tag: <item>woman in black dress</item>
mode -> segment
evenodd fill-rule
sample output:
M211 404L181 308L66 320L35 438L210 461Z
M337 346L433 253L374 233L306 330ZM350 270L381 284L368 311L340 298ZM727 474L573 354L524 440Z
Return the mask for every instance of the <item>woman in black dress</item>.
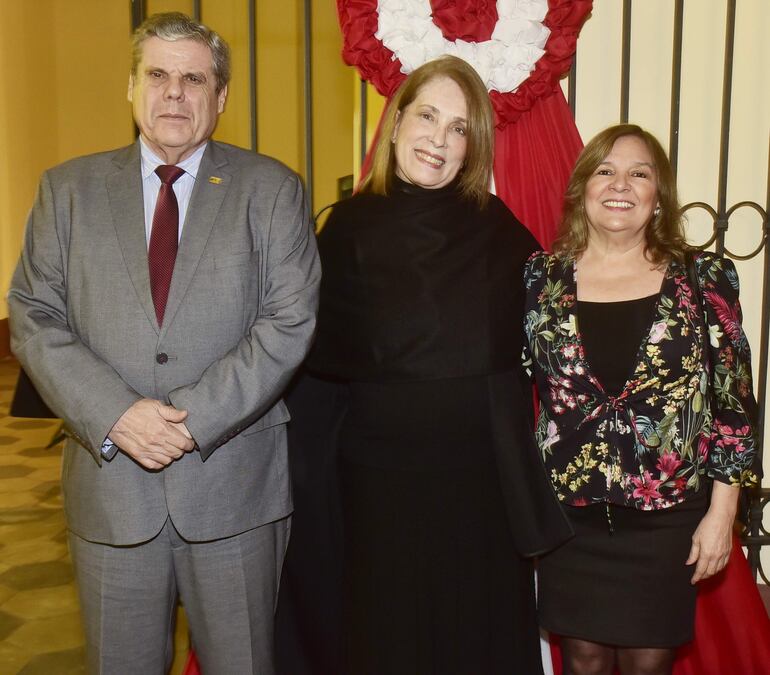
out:
M540 625L560 636L569 674L610 674L617 663L622 673L670 674L676 647L692 639L696 583L720 571L727 564L740 485L756 480L751 470L755 446L750 420L756 407L751 388L749 347L741 327L737 276L732 262L709 253L693 254L685 243L673 172L658 140L635 125L619 125L606 130L590 141L579 158L568 187L565 213L554 254L535 253L526 265L528 346L542 402L536 434L547 469L577 536L541 560L538 568Z
M532 567L525 557L544 552L566 537L568 529L540 463L529 426L531 395L517 359L522 344L523 264L538 244L499 199L489 193L493 146L493 115L487 92L474 69L457 58L447 56L417 69L403 84L386 112L371 170L356 196L335 206L319 238L323 272L317 339L307 366L314 377L340 384L346 404L335 429L344 538L341 665L337 675L532 675L541 672ZM298 505L294 524L299 528L303 516Z

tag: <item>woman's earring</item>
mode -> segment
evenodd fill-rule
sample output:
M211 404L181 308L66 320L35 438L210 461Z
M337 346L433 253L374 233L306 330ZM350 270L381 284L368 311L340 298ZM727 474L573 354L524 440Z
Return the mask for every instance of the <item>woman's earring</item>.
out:
M654 210L654 217L658 217L661 213L661 208L658 204Z

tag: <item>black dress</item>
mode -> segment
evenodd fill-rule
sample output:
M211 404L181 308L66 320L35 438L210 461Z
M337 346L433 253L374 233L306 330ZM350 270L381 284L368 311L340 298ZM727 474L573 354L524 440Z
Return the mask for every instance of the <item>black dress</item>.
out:
M402 383L352 383L351 406L340 433L342 510L344 518L344 672L399 675L497 673L540 673L532 566L516 552L506 518L490 435L488 391L483 377L471 377Z
M324 269L317 341L308 363L312 373L344 388L344 412L332 417L339 463L340 500L343 525L341 632L338 673L377 675L509 675L542 672L535 614L532 566L524 557L549 549L569 534L528 431L531 395L518 366L522 340L522 265L537 243L494 196L484 211L459 197L454 186L428 191L398 181L391 196L360 195L336 206L318 242Z

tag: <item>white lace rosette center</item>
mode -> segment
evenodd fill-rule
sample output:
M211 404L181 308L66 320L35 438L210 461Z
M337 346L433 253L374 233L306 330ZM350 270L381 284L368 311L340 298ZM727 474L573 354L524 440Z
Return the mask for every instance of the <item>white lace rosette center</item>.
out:
M496 0L498 19L490 39L483 42L468 42L460 39L448 41L433 20L430 0L378 0L378 30L375 36L390 50L402 65L401 71L407 75L423 64L444 54L450 54L463 59L475 68L488 89L504 93L513 92L529 75L545 52L544 48L551 31L542 23L548 11L548 0Z

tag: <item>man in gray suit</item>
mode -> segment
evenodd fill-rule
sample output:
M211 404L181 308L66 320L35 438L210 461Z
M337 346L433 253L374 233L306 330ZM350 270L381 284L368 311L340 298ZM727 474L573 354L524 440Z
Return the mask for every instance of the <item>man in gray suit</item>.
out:
M130 147L72 160L44 173L27 227L23 252L9 294L13 350L50 407L64 420L70 433L64 449L62 479L71 550L76 567L91 672L161 674L170 664L174 607L181 596L203 671L209 675L271 673L273 613L292 509L285 442L286 409L280 395L308 349L313 334L320 269L304 195L298 177L277 161L209 139L225 103L230 70L228 46L216 33L178 13L152 16L135 32L129 94L141 138Z

